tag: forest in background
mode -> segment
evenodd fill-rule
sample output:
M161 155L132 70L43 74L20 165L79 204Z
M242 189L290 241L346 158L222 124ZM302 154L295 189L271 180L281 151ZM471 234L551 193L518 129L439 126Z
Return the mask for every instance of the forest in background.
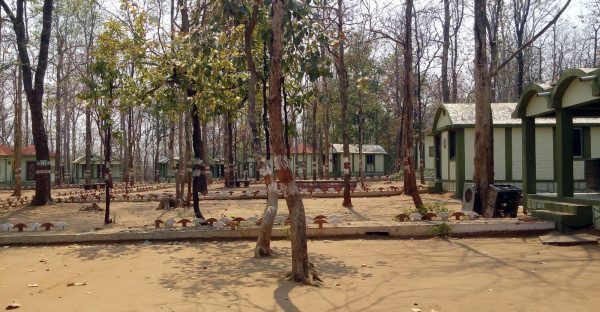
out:
M265 150L263 107L269 62L268 45L270 30L269 1L158 0L105 2L90 0L65 0L54 3L43 99L43 115L49 150L57 153L58 163L65 168L56 178L57 185L69 181L72 167L65 165L86 154L86 137L89 154L105 155L107 119L110 126L112 157L122 160L124 178L131 171L135 180L155 180L158 159L179 157L191 159L192 145L190 106L195 103L201 120L205 160L231 158L240 161L256 155L253 139L257 135L261 149ZM388 151L392 173L401 170L396 161L400 150L403 106L404 3L388 1L345 0L342 5L345 57L343 69L347 74L347 122L349 143L380 144ZM287 1L291 23L285 34L283 96L288 145L316 146L319 156L326 154L324 145L343 142L339 74L336 50L339 46L336 1ZM440 102L474 102L472 22L474 5L469 1L415 1L412 22L415 88L414 131L419 135L430 125L432 109ZM492 102L516 102L523 86L533 81L553 81L565 68L598 66L599 4L598 0L573 3L567 14L500 71L492 80ZM488 0L488 41L491 66L505 59L551 20L565 0ZM15 34L6 11L0 10L0 143L14 148L17 134L23 136L16 145L23 146L34 142L31 118L19 72ZM42 1L2 1L15 13L18 2L23 4L27 48L33 61L40 50L43 9ZM255 95L248 94L247 81L254 80ZM253 63L255 75L249 73L249 59ZM247 37L250 23L255 29ZM185 91L191 85L194 94ZM320 177L325 168L318 167Z

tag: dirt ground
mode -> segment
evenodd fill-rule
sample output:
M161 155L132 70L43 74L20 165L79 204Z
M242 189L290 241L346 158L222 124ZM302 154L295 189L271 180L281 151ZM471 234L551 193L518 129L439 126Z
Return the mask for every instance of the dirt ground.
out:
M536 237L524 238L457 239L445 240L329 240L309 242L309 258L316 266L324 282L320 287L298 285L285 280L283 276L290 268L290 243L284 240L272 242L278 256L268 259L252 259L254 243L241 241L231 242L203 242L195 241L171 243L51 246L45 247L13 247L0 249L0 309L15 300L22 305L18 311L342 311L419 311L425 312L470 311L596 311L600 305L598 290L600 251L598 246L555 247L541 245ZM85 283L85 285L68 287L68 283Z
M344 221L375 220L390 220L398 214L414 208L411 197L400 195L398 196L358 198L351 199L354 206L351 210L342 207L342 198L304 198L304 203L307 216L338 214ZM104 228L104 211L91 212L87 211L83 212L79 210L92 204L74 203L56 203L42 207L21 207L16 209L6 210L0 209L0 223L9 222L13 224L35 222L41 223L50 222L69 222L68 232L83 232L96 230ZM116 218L116 224L109 226L120 228L134 228L153 227L155 219L184 218L193 219L193 210L189 208L179 208L166 211L157 209L159 202L113 202L111 206L111 218ZM201 200L201 210L205 218L213 217L218 219L223 216L232 217L242 217L261 216L265 207L266 199L249 200ZM421 194L426 205L446 208L453 211L460 210L460 201L450 198L450 194ZM167 194L175 192L174 187L160 190L149 191L148 193ZM284 200L279 200L279 214L287 214L287 207ZM387 186L393 185L374 182L371 187ZM210 191L221 190L220 186L213 185ZM249 189L265 189L258 184ZM33 191L27 191L26 195L31 198ZM100 207L104 209L104 204L100 202ZM3 192L0 196L9 196Z

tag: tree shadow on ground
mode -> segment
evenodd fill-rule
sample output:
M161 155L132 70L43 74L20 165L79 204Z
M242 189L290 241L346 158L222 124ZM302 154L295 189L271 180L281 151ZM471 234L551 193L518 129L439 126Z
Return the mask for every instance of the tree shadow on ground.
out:
M274 257L256 259L253 255L255 243L238 241L209 242L188 241L182 242L138 244L74 245L63 254L85 261L105 260L134 257L143 250L167 256L162 262L158 272L158 284L166 290L174 290L180 292L185 300L214 309L230 309L242 311L250 309L268 311L276 310L299 311L289 296L291 291L297 287L309 287L285 279L285 274L291 270L291 247L273 247ZM373 276L369 273L359 272L358 268L346 265L341 259L327 255L309 253L309 259L315 266L326 287L328 279L334 280L343 277L367 278ZM243 290L249 287L264 287L266 291L271 291L274 284L278 286L273 292L274 306L266 306L256 298L249 297Z
M584 252L583 256L572 253L553 253L551 248L562 248L553 246L544 246L537 243L524 250L517 248L508 248L504 250L497 250L492 253L486 251L487 248L479 243L473 243L468 238L464 240L440 240L441 244L434 250L425 253L418 248L411 249L411 254L429 259L429 265L415 268L414 275L429 274L448 274L449 270L457 273L473 271L483 271L487 276L492 278L488 284L487 289L493 289L500 285L508 272L513 271L523 277L523 285L530 284L534 287L543 287L545 292L558 294L567 293L571 291L569 282L565 283L558 283L552 278L546 277L541 272L555 272L562 275L564 281L571 281L582 277L585 266L578 266L578 270L566 273L565 268L569 268L573 263L584 261L590 266L598 260L597 246L586 245L578 247ZM508 244L522 245L528 243L526 238L512 240ZM454 255L448 258L447 254Z

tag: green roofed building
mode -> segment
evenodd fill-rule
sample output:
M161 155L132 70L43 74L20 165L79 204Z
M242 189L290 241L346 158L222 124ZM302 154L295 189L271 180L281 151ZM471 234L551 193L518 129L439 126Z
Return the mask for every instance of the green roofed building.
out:
M426 137L426 157L432 158L425 162L426 166L433 166L434 171L435 188L439 191L453 192L457 196L461 196L465 182L472 182L474 173L475 141L475 105L471 103L440 104L436 111L431 134ZM517 103L492 103L494 150L494 174L496 183L504 183L522 186L524 168L528 168L523 159L523 141L522 118L512 117L517 107ZM538 152L528 161L535 164L536 181L530 185L537 192L556 192L558 187L557 179L559 168L555 163L555 156L558 150L565 149L554 143L557 136L557 124L555 118L545 116L536 119L531 131L537 139L533 142L529 143L529 147ZM581 191L586 190L584 171L584 159L591 157L600 157L600 119L583 116L573 119L572 137L574 144L569 147L575 156L569 160L573 169L573 176L571 188Z
M600 116L600 67L564 70L555 84L530 84L524 91L512 116L519 119L522 124L521 140L523 163L522 171L523 179L524 208L532 210L532 215L543 219L555 221L559 229L587 226L593 223L600 229L600 131L595 125ZM547 172L539 169L553 165L553 178L556 188L550 191L540 191L538 183L546 179ZM543 137L538 134L538 122L545 119L555 120L555 126L551 137ZM583 175L585 184L579 183Z

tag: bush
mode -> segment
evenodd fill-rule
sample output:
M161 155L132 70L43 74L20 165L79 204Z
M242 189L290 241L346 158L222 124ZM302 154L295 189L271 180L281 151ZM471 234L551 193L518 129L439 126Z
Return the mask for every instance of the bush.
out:
M444 222L444 223L437 225L432 228L431 233L434 237L439 238L447 238L451 236L452 230L451 226Z
M424 205L427 210L427 211L432 212L438 214L441 212L451 212L450 209L449 209L445 207L445 203L441 202L432 202Z
M440 213L441 212L452 212L447 208L445 207L445 203L441 202L433 202L431 203L427 203L420 207L417 207L408 209L404 209L403 212L407 215L409 215L413 213L419 213L423 215L429 212L435 213L436 215Z

